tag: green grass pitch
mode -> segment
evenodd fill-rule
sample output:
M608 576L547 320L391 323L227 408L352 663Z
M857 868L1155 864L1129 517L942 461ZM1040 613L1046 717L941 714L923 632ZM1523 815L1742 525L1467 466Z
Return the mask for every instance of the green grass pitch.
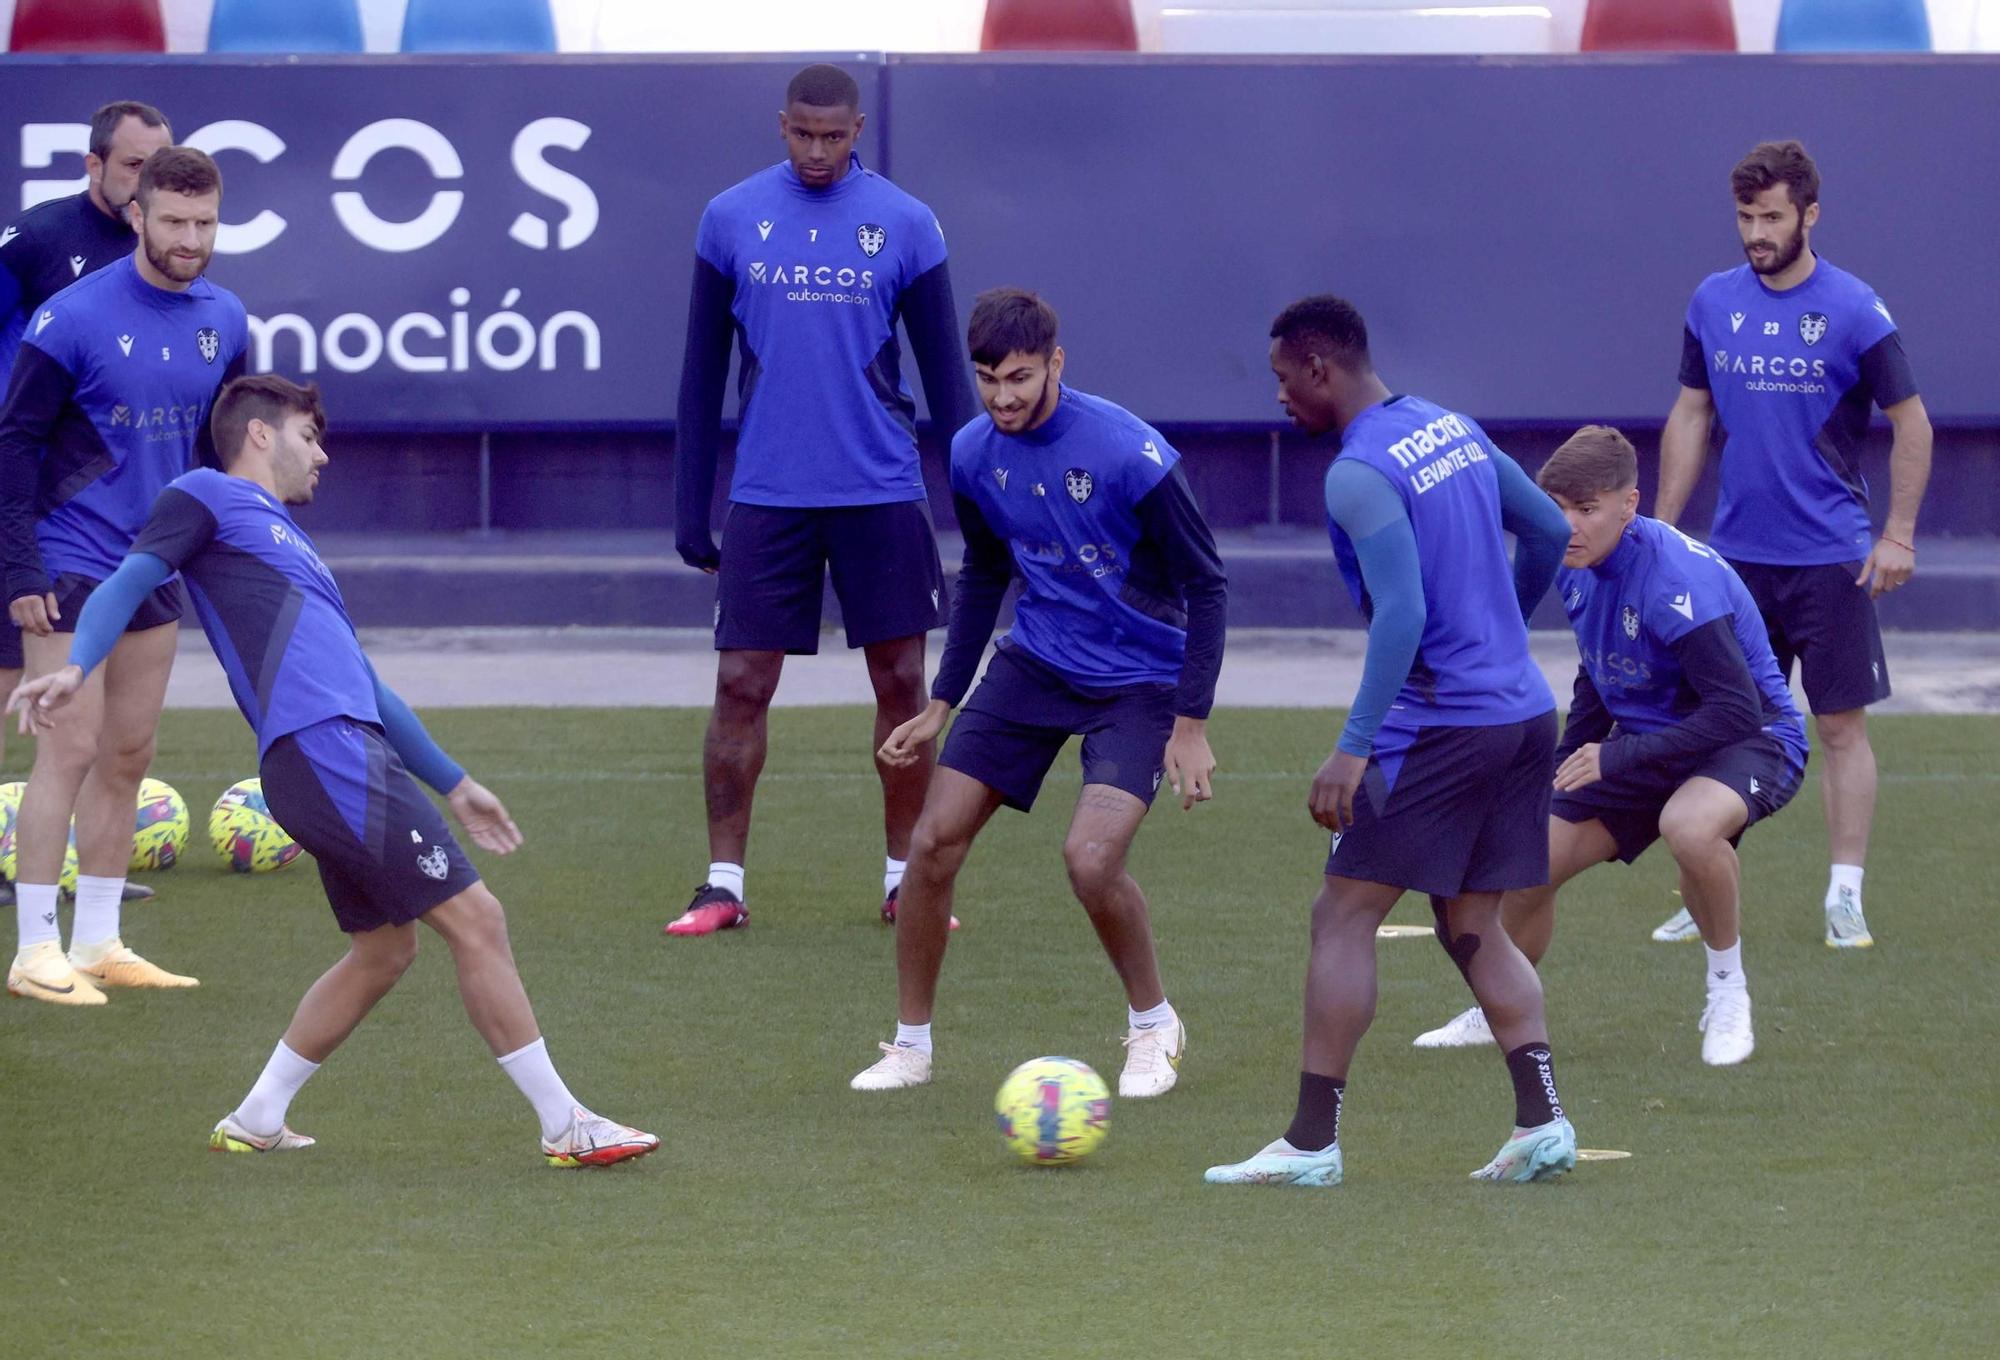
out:
M291 1117L321 1145L296 1157L218 1157L204 1139L259 1069L303 988L342 949L309 862L264 879L229 876L200 843L126 919L131 944L204 982L195 994L119 994L95 1012L0 1004L0 1353L12 1357L1001 1356L1796 1357L1988 1355L2000 1330L2000 1144L1992 829L2000 823L2000 724L1990 718L1883 718L1872 726L1884 776L1866 897L1878 947L1841 955L1821 945L1824 834L1816 783L1745 844L1746 937L1759 1049L1739 1070L1699 1062L1700 951L1646 939L1668 908L1669 860L1597 869L1568 892L1546 977L1561 1090L1586 1146L1632 1152L1543 1187L1487 1187L1466 1180L1508 1130L1511 1097L1494 1051L1419 1053L1408 1040L1467 1004L1443 953L1425 940L1383 941L1381 1011L1350 1078L1346 1186L1330 1191L1227 1190L1201 1184L1204 1165L1245 1156L1284 1128L1295 1084L1306 917L1325 847L1302 807L1336 714L1224 711L1210 725L1221 768L1216 802L1185 815L1164 799L1137 841L1134 868L1151 901L1169 993L1191 1028L1181 1087L1161 1102L1116 1104L1107 1145L1082 1166L1054 1172L1014 1164L991 1128L991 1096L1014 1063L1052 1051L1117 1072L1123 998L1065 884L1058 853L1076 776L1066 755L1033 817L997 816L965 872L937 1020L938 1078L927 1090L863 1098L845 1088L894 1021L892 935L876 919L880 815L860 710L778 710L752 843L749 929L700 941L663 939L705 863L698 759L702 711L482 711L437 714L443 742L511 805L529 844L510 860L476 855L510 912L515 948L558 1065L583 1101L664 1136L660 1154L604 1173L558 1172L539 1163L532 1117L462 1017L445 949L429 937L411 974L304 1091ZM197 810L253 767L248 734L233 714L172 713L154 766ZM1414 897L1391 919L1428 923Z

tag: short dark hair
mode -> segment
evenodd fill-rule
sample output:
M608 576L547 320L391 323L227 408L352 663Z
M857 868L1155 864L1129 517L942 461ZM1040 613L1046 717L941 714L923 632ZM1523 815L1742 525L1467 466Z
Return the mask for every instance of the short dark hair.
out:
M1285 308L1272 324L1270 336L1302 355L1318 354L1352 373L1372 369L1365 321L1352 303L1334 295L1314 295L1296 301Z
M91 116L88 148L89 154L103 160L109 157L111 141L118 127L128 117L138 118L145 127L171 129L168 120L157 108L141 102L125 100L106 103Z
M1738 202L1748 203L1758 194L1782 183L1787 187L1791 201L1801 213L1819 199L1820 177L1815 163L1798 140L1760 142L1732 171L1731 185Z
M1045 358L1052 356L1057 344L1059 321L1055 310L1036 294L1018 288L1004 287L983 292L976 297L968 328L968 351L973 362L992 367L1015 353L1035 354Z
M143 212L155 190L191 195L220 192L222 184L219 168L207 153L189 146L168 146L155 151L147 160L141 170L136 195Z
M859 110L860 92L857 83L846 71L834 65L821 63L806 66L789 81L786 93L786 105L801 104L817 108L847 107Z
M326 428L325 412L316 382L301 386L273 373L240 377L230 382L215 400L209 421L219 463L226 469L235 463L244 446L250 422L257 419L276 427L292 414L309 414L317 433L323 436Z
M1618 430L1601 424L1581 427L1555 451L1536 477L1537 483L1545 491L1576 504L1606 492L1622 492L1637 485L1637 453L1630 441Z

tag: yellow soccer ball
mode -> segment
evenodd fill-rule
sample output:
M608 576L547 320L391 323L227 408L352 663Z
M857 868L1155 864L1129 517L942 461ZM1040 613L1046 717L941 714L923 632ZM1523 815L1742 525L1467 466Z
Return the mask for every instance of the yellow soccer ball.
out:
M142 781L137 800L133 851L129 866L132 871L167 869L177 863L185 851L190 835L190 818L186 804L178 792L161 780L147 778Z
M258 873L278 870L293 862L303 850L271 815L258 778L249 778L233 785L220 796L211 812L209 822L210 841L218 855L235 873Z
M17 866L16 821L25 783L16 781L0 785L0 876L11 882L15 880ZM74 826L72 822L58 885L62 892L73 896L79 871Z
M1085 1157L1104 1141L1109 1129L1110 1094L1104 1081L1088 1064L1062 1057L1041 1057L1023 1064L1010 1073L998 1092L995 1105L999 1130L1009 1149L1025 1161L1038 1166L1066 1165Z

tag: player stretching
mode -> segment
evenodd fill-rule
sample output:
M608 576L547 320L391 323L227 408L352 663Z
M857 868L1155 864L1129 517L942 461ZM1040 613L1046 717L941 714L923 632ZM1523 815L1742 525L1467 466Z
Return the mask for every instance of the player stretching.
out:
M1474 1179L1523 1182L1561 1173L1575 1164L1575 1134L1558 1101L1538 975L1500 927L1501 893L1548 882L1547 822L1556 730L1553 696L1529 654L1526 619L1555 574L1569 531L1559 510L1471 419L1416 397L1392 395L1371 366L1364 320L1350 303L1324 295L1293 303L1272 325L1271 361L1283 407L1309 434L1338 433L1341 443L1324 481L1334 550L1343 578L1370 625L1363 674L1344 731L1310 787L1308 810L1335 836L1313 915L1298 1103L1287 1133L1244 1162L1208 1169L1209 1183L1331 1186L1342 1180L1339 1116L1349 1066L1376 1009L1376 929L1406 889L1430 894L1439 940L1492 1020L1515 1092L1514 1134ZM1519 538L1510 572L1502 528Z
M29 324L0 416L0 550L12 618L23 629L28 674L43 675L64 664L70 631L91 591L119 565L159 492L207 450L206 420L216 392L240 368L247 339L246 312L237 297L202 277L214 246L222 188L213 160L191 147L165 147L153 153L140 172L132 213L140 240L130 258L88 275L47 301ZM17 816L19 951L8 974L8 991L49 1003L103 1004L100 986L192 988L197 980L165 972L123 945L119 907L132 849L136 791L149 763L176 644L180 592L165 582L129 617L129 629L65 720L40 742ZM57 883L74 812L79 866L71 950L64 957L56 921Z
M161 493L130 554L84 607L68 664L19 688L10 704L45 731L108 656L131 614L176 571L183 573L212 647L257 738L264 791L274 818L316 859L337 922L350 938L349 952L309 988L268 1064L243 1102L215 1126L210 1146L227 1152L290 1150L314 1145L284 1123L290 1102L308 1078L393 986L415 957L418 920L435 929L451 949L467 1014L540 1119L543 1155L554 1166L602 1165L645 1154L658 1146L655 1136L611 1122L579 1106L553 1067L512 959L504 913L411 773L439 791L476 844L505 855L523 839L500 802L439 750L410 709L378 679L362 651L335 582L285 507L310 502L326 457L318 391L272 375L234 381L215 403L214 431L228 471L203 468L179 477Z
M1012 577L1024 579L1014 623L950 731L917 826L897 928L899 1015L896 1041L850 1084L859 1091L917 1086L931 1080L933 1003L946 946L955 879L980 829L1002 804L1028 812L1051 764L1070 737L1080 734L1083 784L1063 851L1069 879L1127 992L1128 1032L1119 1095L1148 1098L1172 1089L1185 1048L1185 1030L1162 989L1144 895L1126 870L1127 851L1164 775L1187 809L1210 797L1214 762L1205 733L1224 646L1227 579L1174 449L1156 431L1114 404L1064 387L1055 311L1031 293L1001 288L979 296L969 326L969 348L988 417L968 424L952 441L951 485L966 548L945 651L927 708L888 737L880 757L898 767L919 761L969 687Z
M1874 598L1907 582L1915 567L1914 533L1931 462L1932 428L1889 310L1867 284L1814 255L1809 234L1820 217L1818 169L1798 141L1759 144L1731 173L1737 224L1748 264L1709 277L1697 288L1687 312L1678 398L1662 435L1657 518L1677 522L1703 469L1712 421L1719 414L1727 431L1710 546L1731 563L1758 604L1781 674L1789 676L1796 658L1825 763L1821 783L1832 864L1823 905L1827 946L1856 949L1873 943L1862 909L1862 879L1877 790L1877 767L1866 729L1866 706L1889 696L1890 686ZM1888 515L1872 547L1867 487L1859 463L1871 404L1880 406L1893 426ZM1684 911L1655 930L1655 940L1692 939L1696 928Z
M1590 866L1614 858L1631 864L1657 839L1664 838L1680 870L1681 889L1707 947L1707 1001L1701 1019L1703 1061L1714 1066L1742 1062L1755 1048L1739 935L1740 864L1734 847L1747 827L1785 807L1799 787L1808 753L1804 725L1770 649L1756 606L1736 574L1710 549L1657 520L1638 516L1637 455L1629 442L1614 429L1584 427L1555 452L1536 479L1563 509L1573 532L1556 585L1582 652L1571 710L1557 754L1556 790L1548 825L1551 883L1507 893L1501 911L1509 935L1537 965L1552 939L1557 889ZM1416 1041L1419 1047L1452 1047L1492 1041L1483 1013L1476 1007Z
M852 148L864 125L856 82L836 67L815 64L791 80L779 124L789 157L714 198L701 217L676 437L677 549L688 564L719 575L715 641L719 656L715 703L703 751L710 866L686 911L665 928L669 935L703 935L747 922L744 864L754 790L767 750L767 715L786 655L817 652L822 594L829 567L851 648L862 648L876 699L875 747L924 703L924 634L938 623L942 575L919 463L912 398L901 377L895 322L906 325L937 428L952 432L972 415L941 230L930 209L862 165ZM881 915L893 922L911 831L923 803L932 754L927 748L905 766L879 762L887 850ZM741 339L741 423L723 548L718 552L709 526L731 336Z

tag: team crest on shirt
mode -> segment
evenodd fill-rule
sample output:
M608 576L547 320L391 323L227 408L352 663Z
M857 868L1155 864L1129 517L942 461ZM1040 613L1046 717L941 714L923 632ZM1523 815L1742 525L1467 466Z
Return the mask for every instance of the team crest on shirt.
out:
M421 872L431 879L441 881L445 879L449 871L448 855L442 846L434 846L425 854L418 857L417 866Z
M857 240L866 257L874 258L883 248L886 241L886 234L884 228L878 225L864 223L857 228Z
M198 351L206 362L212 364L220 353L220 335L213 327L204 327L198 330L196 338Z
M1640 622L1639 615L1631 605L1625 605L1622 610L1621 621L1623 629L1628 639L1636 640L1639 632Z
M1807 345L1816 345L1824 336L1828 328L1828 319L1825 314L1817 312L1809 312L1801 315L1798 324L1801 337Z
M1067 470L1064 476L1065 487L1072 499L1080 505L1088 501L1094 490L1093 478L1088 471L1080 468L1072 468Z

